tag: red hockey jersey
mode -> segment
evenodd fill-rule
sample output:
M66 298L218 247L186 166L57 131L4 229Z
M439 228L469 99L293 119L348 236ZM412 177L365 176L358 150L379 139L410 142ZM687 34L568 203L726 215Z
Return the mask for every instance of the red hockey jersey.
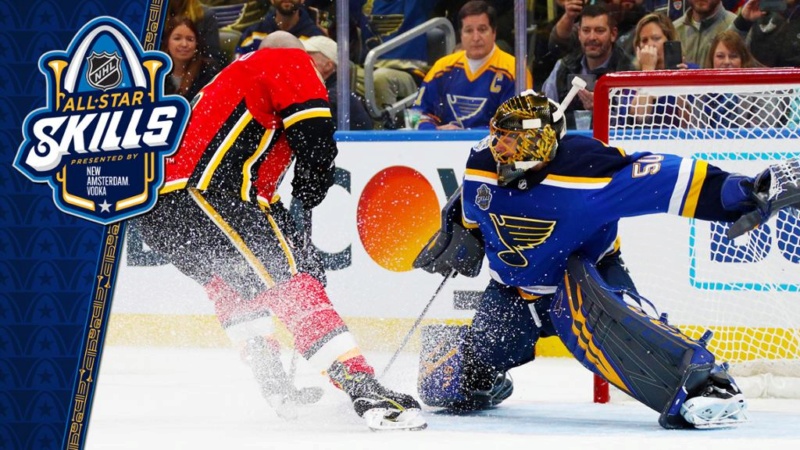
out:
M298 166L312 172L324 172L330 169L337 152L333 136L334 130L326 89L309 56L301 49L266 48L245 55L221 71L193 100L192 115L178 151L166 161L164 193L189 187L205 190L229 192L245 201L256 201L257 197L270 199L295 156Z

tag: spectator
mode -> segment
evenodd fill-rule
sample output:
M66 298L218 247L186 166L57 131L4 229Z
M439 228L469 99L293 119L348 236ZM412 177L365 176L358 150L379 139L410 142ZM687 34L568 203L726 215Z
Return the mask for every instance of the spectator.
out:
M487 127L497 108L506 100L515 94L515 58L496 47L496 10L483 0L474 0L464 4L459 13L460 35L463 49L439 59L425 78L414 105L421 113L419 129L438 129L449 130ZM526 71L527 87L533 85L530 73Z
M567 107L566 119L568 128L575 128L574 110L593 110L593 99L594 81L606 73L633 69L632 60L615 44L617 33L615 20L604 5L598 4L584 7L579 20L579 35L580 48L558 61L544 84L542 89L546 96L559 102L563 101L571 87L571 79L576 76L581 76L590 81L587 88L580 90L577 97Z
M684 14L674 22L678 40L682 42L684 61L700 65L709 50L712 39L719 33L731 27L737 16L724 8L720 0L688 0L691 6Z
M620 116L626 117L625 121L641 124L670 127L681 126L686 126L688 118L684 115L682 105L683 101L674 96L637 95L636 91L628 89L621 99L620 110ZM636 55L635 66L641 71L660 70L665 70L664 51L664 42L676 40L677 33L670 19L665 15L658 13L651 13L642 18L637 25L634 40ZM698 67L694 64L682 63L677 66L682 69Z
M177 16L184 16L188 18L196 24L196 32L198 39L202 44L198 49L199 54L212 59L221 66L225 63L226 58L220 46L219 25L217 20L210 8L204 5L198 0L169 0L166 21L167 23Z
M639 20L649 12L643 0L611 0L607 6L612 17L616 18L618 33L616 44L627 54L633 59L635 52L633 46L636 26Z
M176 16L170 19L165 29L164 38L161 49L168 54L172 61L172 70L169 77L169 82L165 87L165 92L169 94L178 94L191 101L200 90L204 86L219 72L220 67L213 59L200 53L198 48L203 48L202 37L198 31L197 24L187 17L183 16Z
M697 127L715 128L722 127L770 127L778 123L784 122L783 113L788 105L782 102L789 102L782 99L732 93L714 93L701 96L699 100L702 105L700 114L695 118ZM737 32L732 30L727 30L717 35L712 42L710 50L706 58L704 67L716 69L746 69L760 66L746 47L745 42Z
M737 19L734 24L740 33L749 31L748 37L749 47L754 57L762 64L769 67L800 67L800 3L796 0L786 0L786 9L782 11L775 11L765 12L757 10L759 2L750 0L742 10L742 20ZM747 15L747 6L756 3L755 11Z
M311 57L324 81L328 94L334 124L338 123L336 115L338 101L336 86L338 58L338 48L335 41L325 36L313 36L303 41L303 45ZM364 99L355 92L355 87L351 85L350 112L350 130L368 130L373 128L373 122L364 105Z
M584 7L584 3L589 4L583 0L563 0L565 11L551 31L548 45L551 51L560 58L572 53L580 47L580 42L578 38L578 24ZM617 25L617 44L632 57L633 53L632 40L636 25L641 18L648 12L642 0L603 0L590 4L595 5L604 5Z
M729 69L752 68L761 66L748 49L744 41L738 33L732 30L727 30L720 33L713 39L708 53L704 61L704 68L722 69L723 68Z
M668 41L676 41L678 36L677 31L670 19L662 14L658 13L651 13L642 18L637 25L634 38L634 46L636 57L635 65L640 70L646 71L653 70L663 70L666 68L664 56L664 43ZM697 64L688 64L684 63L678 66L682 69L691 68L698 68Z
M379 56L375 63L374 82L376 107L382 110L416 93L430 67L426 36L419 36ZM437 5L442 0L350 0L351 8L354 2L361 4L361 13L358 21L363 41L363 56L365 57L370 50L425 22L431 18ZM400 127L400 117L384 112L376 123L376 128L394 129Z
M244 54L259 48L259 44L268 34L279 30L286 31L299 38L303 39L313 36L325 35L324 30L320 28L304 6L304 0L271 0L273 8L262 21L246 29L243 33L235 52L237 58Z

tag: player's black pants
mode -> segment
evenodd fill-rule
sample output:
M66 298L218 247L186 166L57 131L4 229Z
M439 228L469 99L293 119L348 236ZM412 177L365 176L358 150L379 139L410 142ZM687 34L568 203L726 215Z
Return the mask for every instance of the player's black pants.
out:
M297 272L322 273L318 261L308 257L306 252L297 250L296 241L302 242L286 210L279 204L265 213L257 204L244 202L239 198L212 192L203 192L193 189L184 189L161 195L154 210L139 219L138 224L145 242L154 250L163 255L182 272L202 285L206 285L214 276L218 276L235 289L242 299L247 300L288 279Z

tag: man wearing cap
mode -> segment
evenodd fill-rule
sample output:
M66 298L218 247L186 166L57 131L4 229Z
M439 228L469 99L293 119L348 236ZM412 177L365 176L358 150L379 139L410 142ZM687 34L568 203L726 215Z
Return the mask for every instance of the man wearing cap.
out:
M306 51L310 55L325 83L327 90L335 125L338 124L337 110L336 72L338 57L337 42L325 36L314 36L302 41ZM350 130L373 130L373 121L366 110L363 97L357 94L355 83L351 83L350 114Z

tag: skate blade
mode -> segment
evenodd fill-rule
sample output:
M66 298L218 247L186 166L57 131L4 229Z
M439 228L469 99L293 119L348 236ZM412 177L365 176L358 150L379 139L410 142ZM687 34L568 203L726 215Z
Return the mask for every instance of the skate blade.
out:
M275 395L264 396L267 402L281 419L288 421L292 421L297 420L299 415L298 410L298 405L293 401L279 394L273 394Z
M396 410L384 408L374 408L365 412L363 416L367 425L371 430L376 431L406 430L413 431L422 430L426 428L427 424L419 409L409 409L397 414Z
M705 430L716 429L735 428L747 421L746 417L742 419L728 419L712 422L693 424L694 428L699 429Z
M700 405L696 408L682 408L682 413L685 419L697 429L708 429L733 428L749 420L746 414L747 408L747 404L743 396L740 394L733 398L733 401L727 403L723 402L709 402L705 405Z

